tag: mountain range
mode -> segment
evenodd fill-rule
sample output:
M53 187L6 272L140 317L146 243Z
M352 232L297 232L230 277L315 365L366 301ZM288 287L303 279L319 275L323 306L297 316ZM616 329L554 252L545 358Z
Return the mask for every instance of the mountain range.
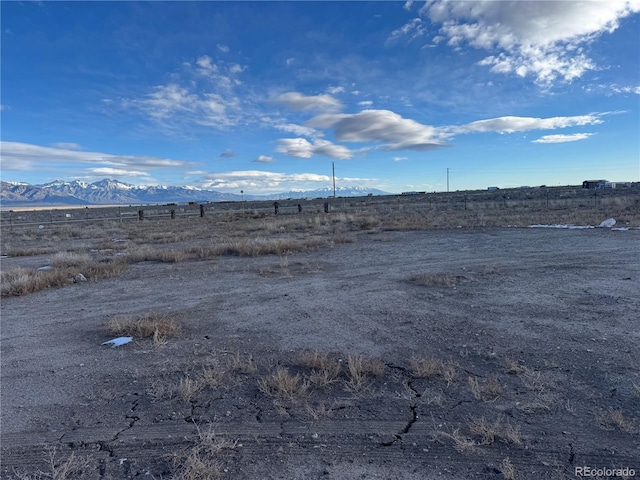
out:
M129 184L113 179L104 179L93 183L88 183L77 180L71 181L57 180L49 183L36 185L19 182L0 182L0 205L5 206L49 206L82 205L119 205L180 203L193 201L198 202L210 202L252 200L266 200L292 198L328 197L333 195L333 188L328 187L323 189L302 191L291 191L268 195L242 195L220 192L189 186L142 186ZM380 190L354 186L336 188L336 195L344 197L388 194Z

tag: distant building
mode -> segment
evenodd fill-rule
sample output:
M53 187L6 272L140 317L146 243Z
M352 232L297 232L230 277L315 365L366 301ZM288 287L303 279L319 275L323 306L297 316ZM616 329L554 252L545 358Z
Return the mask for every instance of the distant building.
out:
M608 182L607 180L584 180L582 184L582 188L589 189L604 188L605 186Z
M499 187L495 186L492 186L487 188L489 189L487 190L492 191L499 190Z

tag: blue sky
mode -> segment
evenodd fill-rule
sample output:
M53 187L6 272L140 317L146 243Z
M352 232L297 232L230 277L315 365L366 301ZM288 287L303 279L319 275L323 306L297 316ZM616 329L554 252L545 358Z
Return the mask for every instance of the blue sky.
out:
M359 185L396 193L412 190L445 191L448 168L451 190L484 189L489 186L553 185L580 184L585 178L640 182L640 1L446 2L437 0L425 2L1 2L2 180L39 184L57 179L93 181L109 177L136 184L188 185L226 192L259 194L330 187L333 161L338 185Z

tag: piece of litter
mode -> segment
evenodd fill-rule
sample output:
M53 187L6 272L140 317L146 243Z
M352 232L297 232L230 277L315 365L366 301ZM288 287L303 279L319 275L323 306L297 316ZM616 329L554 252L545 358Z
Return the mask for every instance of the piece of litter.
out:
M82 273L78 273L74 278L75 282L77 283L82 282L86 282L87 280L87 279Z
M112 344L112 348L114 348L123 345L132 341L134 337L119 337L102 343L102 345Z
M611 218L604 220L599 226L599 227L604 228L609 228L613 227L616 223L616 220L612 218Z
M38 270L51 270L53 267L50 265L44 265L46 266L42 266L37 269Z

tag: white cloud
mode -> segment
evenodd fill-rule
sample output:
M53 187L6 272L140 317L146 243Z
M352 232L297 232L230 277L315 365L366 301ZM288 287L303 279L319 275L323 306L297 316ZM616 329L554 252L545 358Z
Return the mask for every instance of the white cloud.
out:
M290 109L300 111L339 111L342 107L342 103L330 95L325 94L313 96L306 96L298 92L289 92L280 95L275 99L277 103L279 103Z
M291 138L289 139L282 139L278 140L278 144L277 151L290 157L301 158L310 158L315 155L321 155L332 158L339 159L351 159L354 153L344 146L334 144L326 140L316 139L312 143L303 138Z
M247 193L252 192L266 193L279 192L296 189L314 189L330 185L331 179L328 175L321 175L313 173L292 173L292 174L254 170L248 170L246 171L237 171L206 174L201 182L201 187L222 191L237 191L241 189Z
M319 136L319 132L314 129L308 127L290 123L284 124L277 124L271 124L275 129L300 136L313 137Z
M421 15L441 25L440 36L448 39L448 44L457 48L465 44L495 53L481 61L479 65L490 66L495 73L514 74L524 77L531 75L539 85L548 85L559 78L570 81L597 67L591 59L587 57L582 48L595 38L605 33L611 33L618 28L620 20L640 10L640 2L635 0L581 1L494 1L490 2L433 0L426 2L420 11ZM415 28L408 24L401 28L399 35L411 35Z
M588 133L577 133L575 134L565 134L545 135L538 139L531 141L534 143L559 143L572 142L581 140L586 139L594 134Z
M270 156L263 155L259 155L253 162L260 163L271 163L275 160L274 157Z
M291 66L297 60L293 57L289 58L287 58L285 62L287 67Z
M621 87L616 85L612 85L614 86L611 86L611 90L615 93L629 93L636 94L640 95L640 86L637 86L633 87L629 86Z
M410 10L414 2L414 0L406 0L405 4L403 6L404 9L408 11Z
M336 87L332 86L331 86L327 88L327 92L330 94L335 95L333 94L341 93L345 91L345 88L341 86Z
M415 40L417 38L423 36L425 32L425 28L421 19L419 18L414 18L398 29L392 31L387 41L393 41L398 39L402 37L408 37L409 41Z
M374 104L373 103L373 102L368 100L366 101L362 101L358 102L358 104L359 106L368 107Z
M403 161L408 159L408 157L400 156L395 156L391 159L395 162L398 162Z
M229 52L229 48L227 45L221 44L217 44L217 48L222 52L224 53L228 53Z
M510 133L534 130L543 130L565 128L575 126L594 125L601 124L604 122L598 117L603 114L592 114L577 116L541 118L529 117L506 116L497 118L476 121L460 126L443 127L444 130L453 134L458 134L482 132Z
M406 119L391 111L385 110L364 110L357 114L321 114L310 120L307 125L316 128L333 128L337 141L348 142L378 142L383 143L383 148L387 150L401 150L405 149L422 151L445 146L445 141L448 135L435 127L424 125L410 119Z
M9 109L8 105L0 104L0 111L7 110Z
M82 147L79 144L71 142L57 142L50 145L52 146L52 147L60 149L75 150L81 150Z

